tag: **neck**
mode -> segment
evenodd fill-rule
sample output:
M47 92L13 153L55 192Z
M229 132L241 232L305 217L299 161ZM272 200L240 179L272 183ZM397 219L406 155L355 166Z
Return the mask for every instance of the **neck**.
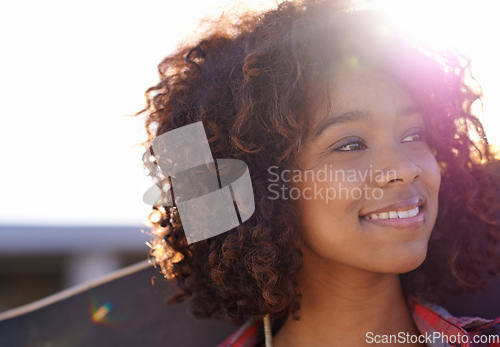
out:
M379 335L397 335L402 332L417 336L419 333L412 319L403 294L398 275L373 273L345 267L337 266L334 271L316 268L308 268L305 261L304 266L298 277L298 281L302 296L301 307L299 311L300 321L294 321L289 317L283 326L273 339L273 347L313 345L317 346L340 345L367 345L368 334Z

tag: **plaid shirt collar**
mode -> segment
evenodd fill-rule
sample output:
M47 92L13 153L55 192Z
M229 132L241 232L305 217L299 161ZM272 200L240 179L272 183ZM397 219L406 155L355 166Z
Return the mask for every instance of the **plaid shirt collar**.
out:
M431 347L451 346L454 347L478 347L482 346L487 347L500 347L498 340L488 343L473 343L481 340L479 336L500 335L500 317L496 319L485 319L477 317L453 317L447 310L440 306L420 302L415 299L409 298L408 303L414 321L421 334L425 336L439 336L444 338L428 338L426 342Z
M421 334L429 347L500 347L498 340L495 342L483 343L473 343L474 339L481 341L478 337L500 335L500 317L496 319L486 319L475 317L453 317L450 313L440 306L417 301L416 299L411 298L407 301L414 321ZM222 343L217 347L255 347L258 342L259 333L262 328L262 322L250 319Z

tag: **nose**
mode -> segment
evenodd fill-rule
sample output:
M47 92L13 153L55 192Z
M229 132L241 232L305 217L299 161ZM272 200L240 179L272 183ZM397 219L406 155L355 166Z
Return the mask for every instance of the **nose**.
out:
M405 185L420 179L422 173L422 169L411 155L400 149L401 150L390 150L392 151L385 150L383 154L380 155L381 159L377 167L375 183L376 183L377 187L381 188L398 185Z

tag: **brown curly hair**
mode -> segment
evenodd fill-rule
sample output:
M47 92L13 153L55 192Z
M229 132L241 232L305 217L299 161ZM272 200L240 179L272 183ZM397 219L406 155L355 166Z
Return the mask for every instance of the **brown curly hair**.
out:
M251 316L258 318L269 313L275 318L290 313L297 319L301 296L295 277L302 265L302 254L299 248L300 233L297 227L297 211L289 199L270 200L267 188L270 178L269 167L274 166L282 170L291 167L308 130L308 114L313 104L328 100L329 73L334 62L340 59L375 67L389 75L411 94L423 112L428 133L428 142L441 168L442 180L439 196L439 214L430 241L427 259L417 270L401 275L404 293L433 301L437 295L461 289L478 289L490 274L496 274L500 267L498 252L500 234L497 214L499 189L495 174L496 166L481 123L472 113L472 104L482 97L481 91L464 83L470 76L469 61L459 53L425 50L400 37L377 11L353 8L349 1L306 1L283 2L274 10L222 18L219 23L214 23L199 42L188 44L163 60L159 66L161 81L146 91L147 107L138 114L146 114L146 125L149 137L143 162L156 183L161 186L161 180L150 150L152 138L176 128L202 120L214 159L232 158L243 160L249 167L255 198L255 214L245 223L223 234L192 244L186 242L181 222L175 207L156 207L150 216L153 238L151 254L157 261L166 277L177 282L180 292L169 299L170 304L190 299L190 310L198 317L223 316L238 324Z

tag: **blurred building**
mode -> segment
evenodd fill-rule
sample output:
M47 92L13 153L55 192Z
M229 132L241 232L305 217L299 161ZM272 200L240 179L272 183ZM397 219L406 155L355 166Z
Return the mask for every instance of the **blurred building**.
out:
M0 312L15 307L37 300L71 286L98 277L122 267L147 259L148 248L145 243L151 238L146 234L141 232L141 227L83 226L26 226L0 225Z

